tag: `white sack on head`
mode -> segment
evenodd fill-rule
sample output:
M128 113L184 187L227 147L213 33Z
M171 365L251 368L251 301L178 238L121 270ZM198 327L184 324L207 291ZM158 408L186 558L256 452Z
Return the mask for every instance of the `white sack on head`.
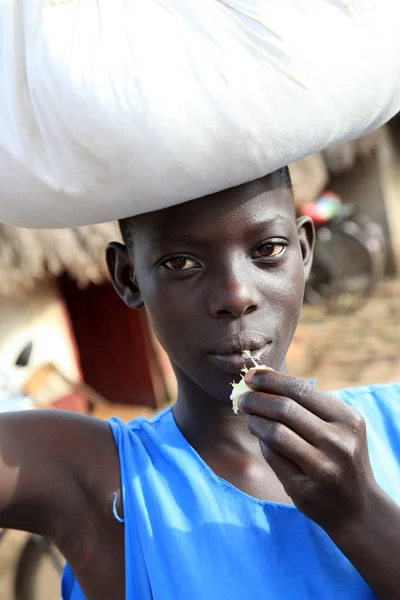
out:
M366 133L391 118L400 108L400 0L0 0L0 220L28 227L62 227L102 222L164 207L252 180L313 152Z

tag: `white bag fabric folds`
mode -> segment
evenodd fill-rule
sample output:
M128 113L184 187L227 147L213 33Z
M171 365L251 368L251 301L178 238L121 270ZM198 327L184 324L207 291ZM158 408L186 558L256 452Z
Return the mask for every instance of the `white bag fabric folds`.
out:
M0 220L20 226L54 228L103 222L168 206L255 179L310 153L359 136L383 124L400 110L400 0L0 0Z

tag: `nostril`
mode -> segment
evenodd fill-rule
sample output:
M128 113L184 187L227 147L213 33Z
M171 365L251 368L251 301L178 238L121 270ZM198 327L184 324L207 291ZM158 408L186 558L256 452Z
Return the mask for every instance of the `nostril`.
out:
M250 314L257 309L256 305L252 305L243 310L239 310L235 311L236 310L221 309L217 311L217 315L220 316L228 316L238 318L236 317L241 317L245 315Z

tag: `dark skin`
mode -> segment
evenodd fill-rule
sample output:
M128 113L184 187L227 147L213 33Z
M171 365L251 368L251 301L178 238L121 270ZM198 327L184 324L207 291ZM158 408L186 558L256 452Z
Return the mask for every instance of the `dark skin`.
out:
M178 400L174 408L174 416L182 432L216 473L255 497L291 503L280 482L262 458L257 440L249 435L246 420L233 415L229 398L231 388L229 383L239 376L223 372L208 360L208 355L220 339L238 335L241 331L251 332L272 342L268 357L269 365L281 371L300 314L305 281L311 264L313 229L309 220L295 221L290 191L271 178L270 182L263 181L220 193L217 198L202 199L137 218L133 223L133 243L129 253L122 246L114 245L109 250L109 262L117 291L129 306L136 308L146 305L154 329L172 361L178 381ZM162 262L173 257L172 269L165 268ZM275 242L272 247L258 248L271 240ZM181 257L187 257L187 263L180 268ZM280 256L267 256L271 252L281 252Z
M135 218L132 224L132 242L128 248L116 243L109 246L107 256L116 291L131 308L146 306L154 329L171 359L179 382L179 396L173 412L181 432L216 473L246 493L262 499L292 504L324 528L381 599L392 600L400 598L400 510L377 485L370 469L364 424L359 414L334 397L283 373L285 356L298 321L305 281L312 261L313 229L309 221L295 221L290 190L284 188L276 175L207 198ZM124 599L123 526L112 517L112 494L120 488L118 457L108 425L88 417L45 412L0 416L0 526L24 529L52 537L71 564L88 600ZM243 397L240 416L232 414L229 382L239 379L237 364L233 367L231 358L221 357L221 339L224 346L250 345L267 369L247 374L253 392Z

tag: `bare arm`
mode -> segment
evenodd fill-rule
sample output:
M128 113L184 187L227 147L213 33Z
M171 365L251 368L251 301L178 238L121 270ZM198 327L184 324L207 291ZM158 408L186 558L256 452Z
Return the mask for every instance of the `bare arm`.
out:
M79 522L85 520L85 513L90 509L93 514L108 510L112 500L112 494L119 489L119 476L118 457L111 431L107 423L88 417L62 411L30 411L22 413L12 413L0 415L0 527L26 530L59 540L67 535L65 530L79 527Z
M397 600L400 596L400 509L377 484L369 460L365 421L357 411L336 398L301 380L268 370L246 373L246 380L254 391L243 397L240 408L249 414L248 426L251 432L259 438L264 458L270 464L298 509L324 529L381 600Z
M369 584L381 600L397 600L400 596L400 575L399 571L400 559L400 508L378 487L375 493L371 495L371 502L361 517L345 527L338 527L326 532Z

